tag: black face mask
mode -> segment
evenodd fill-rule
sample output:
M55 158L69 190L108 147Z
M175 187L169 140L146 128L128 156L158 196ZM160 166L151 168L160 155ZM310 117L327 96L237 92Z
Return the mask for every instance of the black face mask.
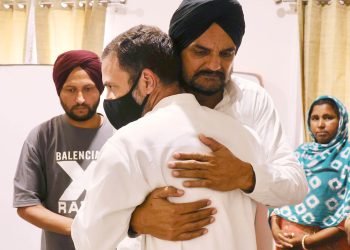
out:
M114 128L119 129L129 123L141 118L144 107L147 102L149 95L145 97L141 105L137 103L134 99L132 95L133 90L136 88L138 82L141 75L137 78L130 90L127 94L119 98L115 99L105 99L103 104L106 115L110 122L114 127Z

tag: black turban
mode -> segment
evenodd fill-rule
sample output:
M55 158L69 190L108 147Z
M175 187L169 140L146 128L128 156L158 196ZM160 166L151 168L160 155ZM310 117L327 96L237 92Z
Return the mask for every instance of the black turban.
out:
M101 66L101 62L98 56L94 53L90 51L84 50L72 50L61 54L57 58L54 64L53 71L53 79L56 86L57 92L59 96L62 88L69 75L75 67L80 67L88 74L90 78L95 84L100 93L103 93L104 87L102 80Z
M231 38L236 46L236 51L237 51L241 43L245 30L245 23L242 8L239 2L235 0L183 0L179 7L174 13L170 22L169 33L170 36L173 40L176 50L180 52L196 39L203 33L214 23L218 24Z

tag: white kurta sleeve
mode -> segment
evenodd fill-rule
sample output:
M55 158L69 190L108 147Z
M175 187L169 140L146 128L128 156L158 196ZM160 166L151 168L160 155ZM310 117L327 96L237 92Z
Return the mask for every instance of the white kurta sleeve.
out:
M130 158L115 144L108 141L103 148L94 169L90 180L87 186L87 190L84 203L78 212L72 224L72 236L76 250L115 250L118 244L127 234L131 215L136 206L140 204L151 190L143 178L136 160Z
M302 202L308 191L307 181L304 172L292 150L285 140L285 138L278 115L271 98L266 91L259 86L252 89L243 90L243 97L238 104L239 113L244 120L256 131L260 138L265 152L265 157L264 164L253 166L256 177L256 183L254 191L248 195L253 199L263 204L270 206L280 206L288 204L296 204Z

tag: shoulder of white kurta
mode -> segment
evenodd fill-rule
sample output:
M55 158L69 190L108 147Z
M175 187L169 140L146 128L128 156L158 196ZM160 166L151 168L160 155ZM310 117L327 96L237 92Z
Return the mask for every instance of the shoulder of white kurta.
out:
M240 101L244 101L245 102L250 101L252 102L257 99L261 102L262 101L268 102L272 102L272 100L270 96L266 90L256 82L246 79L239 77L233 76L232 80L232 84L234 84L240 89L241 93Z
M243 91L244 91L262 92L262 93L267 91L258 83L251 80L236 76L232 75L232 81Z
M165 107L164 109L159 109L154 112L153 111L149 112L144 116L135 121L130 123L116 131L110 139L109 141L114 144L118 143L118 145L122 145L124 147L132 147L131 143L137 145L144 141L146 139L152 138L152 136L159 136L160 128L163 131L167 130L165 126L169 123L169 120L173 119L172 114L173 110L169 107ZM177 105L172 105L173 107Z
M108 139L101 149L99 154L100 158L107 158L112 155L117 156L119 157L113 157L113 159L119 159L117 158L127 159L128 157L127 153L125 151L125 142L123 142L122 138L124 138L120 135L123 133L118 133L116 132L113 136Z
M239 77L233 76L232 80L229 83L225 90L225 98L230 101L222 103L220 108L225 112L230 109L229 105L232 105L234 115L243 123L248 125L255 130L258 130L258 127L265 124L260 124L259 122L264 116L269 117L274 110L274 105L272 100L267 91L263 88L257 83L250 80Z

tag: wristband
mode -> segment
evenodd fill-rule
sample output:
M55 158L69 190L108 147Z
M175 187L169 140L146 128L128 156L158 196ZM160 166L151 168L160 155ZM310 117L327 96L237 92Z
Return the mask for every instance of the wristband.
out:
M308 250L305 246L305 240L309 235L310 234L305 234L302 239L301 245L302 243L302 247L304 250Z

